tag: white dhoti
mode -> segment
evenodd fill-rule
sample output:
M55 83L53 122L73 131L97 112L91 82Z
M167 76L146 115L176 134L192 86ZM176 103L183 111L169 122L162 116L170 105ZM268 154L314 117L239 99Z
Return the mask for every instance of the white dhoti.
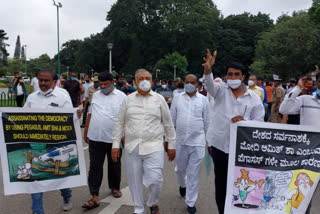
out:
M129 187L134 204L134 213L145 213L144 206L143 189L143 185L147 188L148 194L148 199L146 203L147 206L150 207L155 204L158 204L163 181L162 171L164 159L164 152L154 152L150 154L146 155L138 155L138 145L131 154L125 151L125 159L126 173Z
M176 145L176 165L175 170L177 178L178 183L181 187L186 188L186 194L185 203L190 207L194 206L198 196L199 179L200 175L201 164L203 159L205 155L205 148L203 147L196 146Z

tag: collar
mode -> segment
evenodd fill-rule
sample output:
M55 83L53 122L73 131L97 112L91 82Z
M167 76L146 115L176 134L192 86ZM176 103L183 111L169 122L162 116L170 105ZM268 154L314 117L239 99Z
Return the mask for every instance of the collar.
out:
M38 94L45 97L53 96L57 96L58 91L57 93L57 87L55 87L51 93L47 95L46 96L41 93L41 89L38 90Z
M185 90L183 93L182 91L182 95L188 96L186 97L193 98L191 97L189 97L189 96ZM195 95L193 97L199 97L200 95L199 91L197 91Z
M153 96L157 93L152 90L150 90L149 94L146 96L150 96L148 95ZM138 90L134 92L135 94L135 96L141 96L138 91Z

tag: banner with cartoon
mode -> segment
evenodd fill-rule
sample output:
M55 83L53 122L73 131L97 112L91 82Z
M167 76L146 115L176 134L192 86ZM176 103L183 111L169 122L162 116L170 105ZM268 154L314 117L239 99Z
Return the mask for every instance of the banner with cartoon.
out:
M271 123L251 122L244 121L236 124L232 124L229 155L228 179L225 209L226 214L272 213L278 214L304 214L306 211L319 181L320 169L320 130L315 127L288 125Z
M34 193L74 187L86 185L86 172L79 121L76 115L76 110L72 109L67 110L57 109L35 109L13 108L0 108L0 149L4 188L5 195L24 193Z

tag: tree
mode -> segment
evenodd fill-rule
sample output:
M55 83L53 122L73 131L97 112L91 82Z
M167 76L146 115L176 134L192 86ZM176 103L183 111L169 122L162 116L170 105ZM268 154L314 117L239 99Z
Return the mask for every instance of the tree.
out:
M18 35L17 37L15 49L14 54L14 58L19 59L21 56L21 49L20 36Z
M21 58L26 58L25 53L25 48L26 47L22 46L21 51Z
M7 58L9 55L6 49L6 45L7 46L9 45L5 43L5 40L8 40L8 36L7 38L6 33L4 30L0 29L0 67L3 66L7 65Z
M174 68L176 65L176 77L179 77L184 78L187 74L187 72L188 62L186 57L177 52L173 52L173 53L167 55L162 59L159 60L156 64L153 70L153 71L157 71L155 70L160 69L161 71L161 73L159 73L159 77L162 79L173 79L174 73Z
M27 64L28 73L32 73L33 75L34 76L36 72L43 70L49 69L53 70L57 67L50 58L47 54L42 54L37 58L29 60Z
M319 34L320 36L320 31L310 19L307 13L299 12L286 21L279 22L270 32L266 32L262 34L256 48L254 62L251 66L255 73L266 78L271 79L273 73L280 76L280 78L287 80L290 78L297 78L309 72L310 66L318 63L320 59L318 48L320 45Z
M309 14L311 20L318 24L320 24L320 0L313 0L313 2L312 7L308 10L308 14Z

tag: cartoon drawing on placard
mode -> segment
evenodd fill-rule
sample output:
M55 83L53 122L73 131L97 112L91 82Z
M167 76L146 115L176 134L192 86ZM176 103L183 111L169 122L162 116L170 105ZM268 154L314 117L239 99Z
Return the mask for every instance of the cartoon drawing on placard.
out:
M7 145L8 149L9 177L11 182L30 182L35 181L57 179L61 178L80 174L78 160L77 146L75 142L69 142L71 143L51 144L21 144L23 147L19 147L20 144L12 145ZM9 147L11 148L9 151Z
M264 178L265 174L264 170L251 169L247 168L246 170L243 166L243 168L238 168L238 170L240 169L241 176L236 178L234 185L238 190L238 194L234 195L233 196L233 204L235 207L247 209L258 208L262 197L262 187L264 183ZM236 203L240 199L241 203ZM248 195L252 195L251 199ZM253 199L260 199L259 201L255 200Z
M285 211L288 213L294 214L295 213L299 213L308 206L307 202L305 202L305 198L310 194L314 181L319 175L319 173L312 172L307 170L296 170L293 175L292 178L290 185L289 191L287 195L287 205ZM304 204L304 206L301 205Z
M273 171L267 170L266 173L265 184L264 182L263 199L260 205L260 209L266 210L267 209L278 210L282 211L285 207L287 202L286 203L286 198L287 192L291 179L293 173L290 171L285 172Z

